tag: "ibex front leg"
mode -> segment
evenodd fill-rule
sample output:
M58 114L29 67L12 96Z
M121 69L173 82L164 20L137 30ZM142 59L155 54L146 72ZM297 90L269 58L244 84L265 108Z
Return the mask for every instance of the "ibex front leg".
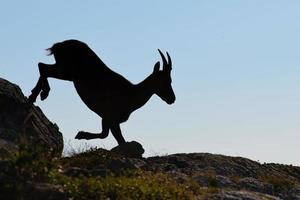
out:
M103 119L102 120L102 132L100 133L93 133L81 131L79 132L78 133L75 137L75 139L86 139L86 140L99 138L102 139L106 138L108 136L109 132L109 123Z

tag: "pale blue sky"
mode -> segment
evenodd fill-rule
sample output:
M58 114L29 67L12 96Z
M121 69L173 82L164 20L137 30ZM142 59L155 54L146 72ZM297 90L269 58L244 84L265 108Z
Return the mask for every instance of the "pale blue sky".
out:
M53 58L47 56L44 50L56 42L74 38L86 42L109 67L125 76L134 83L141 81L152 71L154 63L159 59L158 48L169 52L173 59L173 87L177 96L177 102L170 107L157 97L153 97L143 108L135 112L127 122L122 124L123 135L127 141L136 140L143 144L148 155L182 152L207 152L246 157L263 162L276 162L300 165L300 86L300 1L255 0L201 1L129 1L82 1L78 0L70 1L19 1L11 0L0 2L0 76L20 85L24 93L28 95L38 79L37 62L54 63ZM42 103L39 99L36 104L40 106L48 117L59 125L66 142L78 148L86 142L73 139L78 131L82 130L95 132L100 131L100 118L88 109L80 100L71 83L51 79L50 83L52 88L49 98ZM110 148L117 144L111 135L105 140L88 141L89 145Z

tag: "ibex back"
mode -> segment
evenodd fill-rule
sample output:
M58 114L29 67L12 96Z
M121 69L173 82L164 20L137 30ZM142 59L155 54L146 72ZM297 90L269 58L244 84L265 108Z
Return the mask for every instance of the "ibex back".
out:
M54 55L56 63L51 65L42 63L37 64L39 67L40 77L37 83L28 99L29 103L34 103L39 93L42 101L47 98L50 91L50 87L47 79L49 77L73 82L77 92L83 101L88 107L102 118L102 133L92 133L80 131L75 138L81 139L107 138L110 129L119 145L125 142L120 129L120 123L127 121L131 113L145 104L153 94L157 95L168 104L175 103L175 96L171 84L171 76L172 62L168 52L167 54L168 62L160 50L158 50L162 58L164 69L160 70L160 62L157 62L154 66L153 72L143 81L137 84L133 84L124 77L108 68L94 52L84 43L77 40L68 40L63 42L54 44L49 50L50 55Z

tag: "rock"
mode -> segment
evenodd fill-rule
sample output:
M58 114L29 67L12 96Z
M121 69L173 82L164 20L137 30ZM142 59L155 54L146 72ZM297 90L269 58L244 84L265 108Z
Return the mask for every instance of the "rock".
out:
M119 154L126 157L133 158L142 158L142 154L144 153L144 150L141 144L135 141L130 141L132 142L126 142L110 150L114 153Z
M295 187L289 190L287 196L286 194L287 198L288 199L298 199L296 200L300 199L300 186L295 186Z
M273 186L271 184L267 184L260 181L254 178L250 177L248 177L240 179L239 183L239 187L242 189L244 189L257 192L261 192L269 194L273 194L274 192Z
M129 170L137 169L137 168L134 164L130 162L130 160L123 158L121 159L113 159L109 162L107 166L110 171L117 174Z
M234 200L281 200L283 199L274 196L260 193L247 191L226 191L226 190L222 192L214 196L216 197L211 199Z
M82 168L76 167L72 167L68 168L64 171L63 172L64 175L71 177L77 177L81 176L92 177L98 176L102 177L106 177L109 173L109 170L105 168L100 168L90 169L90 170Z
M20 196L24 197L19 199L24 199L41 200L39 199L48 200L56 200L58 199L63 200L67 200L69 199L65 193L63 191L62 187L60 186L55 185L46 183L34 183L28 182L24 189L24 191L22 191L22 195Z
M78 167L71 167L69 168L63 172L64 175L72 177L85 176L89 176L89 171L87 169L83 169Z
M134 168L143 169L144 169L147 164L145 160L144 159L130 158L130 162L136 167Z
M219 175L212 176L210 175L203 175L199 174L192 177L192 179L200 185L202 186L209 187L227 188L234 188L236 187L235 183L234 183L227 177Z
M0 158L6 158L12 156L16 155L15 154L18 150L18 146L13 143L3 139L0 139Z
M177 155L173 155L175 156L170 157L172 156L169 157L168 162L168 163L173 164L178 168L187 168L189 167L189 163L183 158Z
M170 177L172 177L177 183L182 184L187 182L190 181L189 175L188 177L186 174L179 172L175 171L171 171L166 174L170 175Z
M90 170L89 174L92 176L105 177L110 174L109 170L104 168L98 168Z
M14 170L13 172L14 167L14 163L13 163L9 161L4 160L0 160L0 194L4 193L3 192L2 187L5 185L10 185L10 184L15 182L16 180Z
M38 150L44 149L42 150L48 152L52 152L56 156L60 156L62 152L63 146L63 138L61 133L60 133L56 124L54 124L47 119L39 107L32 105L27 105L27 100L18 86L4 79L0 78L0 140L1 138L0 146L1 152L10 151L15 149L24 143L33 149L36 149L36 146L42 147Z
M187 154L183 153L164 156L147 157L145 160L147 164L141 169L146 170L170 174L173 179L178 180L176 179L184 180L182 173L204 188L213 188L225 192L209 199L278 199L292 200L296 199L300 199L300 167L273 163L264 164L241 157L234 157L204 153L193 153ZM234 192L226 192L229 190Z
M166 164L159 166L158 165L159 170L163 170L164 172L177 171L178 171L178 169L176 165L174 164L166 163Z
M227 177L219 175L216 175L216 181L218 186L224 188L222 187L227 188L231 188L235 187L235 184Z

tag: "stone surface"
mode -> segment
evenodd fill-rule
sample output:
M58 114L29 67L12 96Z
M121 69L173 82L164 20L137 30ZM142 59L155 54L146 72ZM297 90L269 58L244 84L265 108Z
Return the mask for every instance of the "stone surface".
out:
M252 191L263 192L263 193L272 194L274 193L274 189L272 185L271 184L267 184L260 181L254 178L250 177L246 177L239 180L239 184L240 189L244 189Z
M212 197L213 199L228 200L282 200L281 198L270 195L255 192L245 191L224 191L218 194L214 196L216 197Z
M188 177L202 187L217 188L216 195L211 196L209 199L248 200L265 199L267 200L274 199L295 200L300 199L300 167L288 165L270 163L264 164L241 157L235 157L220 155L205 153L195 153L183 154L175 154L171 155L150 157L145 159L146 164L141 168L144 170L166 173L176 180L180 180L179 183L184 180L184 176Z
M6 151L10 152L9 151L16 147L19 147L21 142L26 142L30 145L34 146L38 145L47 151L52 152L56 155L61 155L63 147L63 139L62 134L58 131L58 126L49 121L43 113L39 107L32 105L27 105L26 99L21 90L18 86L4 79L0 78L0 138L1 140L0 145L0 149L3 149L2 154Z
M197 184L201 189L200 196L194 199L225 200L277 200L281 199L288 200L300 200L300 167L295 166L270 163L271 164L263 164L249 159L204 153L178 154L145 158L131 158L118 155L102 149L88 151L71 157L60 158L61 163L59 166L58 172L66 176L76 178L86 177L97 178L123 175L135 177L132 173L127 172L142 171L148 171L160 174L161 173L166 175L178 184L182 184L192 188ZM61 199L65 198L65 191L61 189L59 185L45 184L39 181L30 183L25 179L18 179L26 182L26 186L22 194L31 190L33 195L43 199ZM18 186L20 181L15 178L17 174L12 172L16 163L5 160L0 161L0 185L8 184Z
M135 141L130 141L132 142L126 142L111 149L111 151L117 154L119 154L126 157L133 158L142 158L142 156L144 152L144 150L141 144Z
M2 139L0 139L0 158L3 158L15 155L15 154L18 150L18 146L15 144L9 141Z
M67 200L69 199L65 193L63 191L61 186L45 183L36 183L28 182L26 186L22 192L21 199L42 200L40 199L47 200Z
M129 160L125 158L120 158L122 159L113 159L109 162L108 163L107 168L114 173L118 173L123 171L137 169L135 165Z

